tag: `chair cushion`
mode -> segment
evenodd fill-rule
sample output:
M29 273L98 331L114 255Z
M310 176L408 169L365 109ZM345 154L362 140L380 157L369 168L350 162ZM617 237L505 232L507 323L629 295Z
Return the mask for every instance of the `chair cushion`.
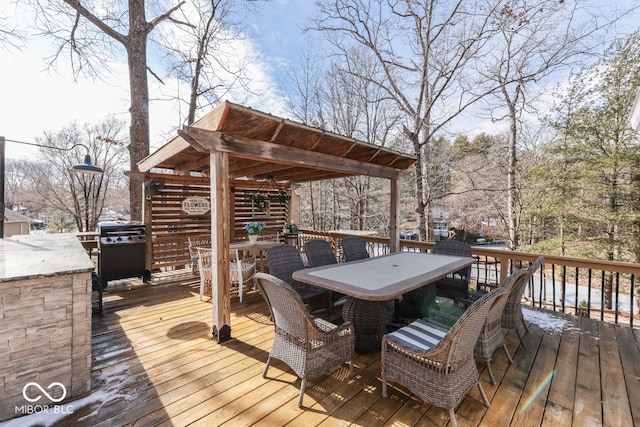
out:
M399 344L417 351L426 351L434 347L447 333L446 329L428 322L418 318L417 320L408 325L386 335L395 342Z

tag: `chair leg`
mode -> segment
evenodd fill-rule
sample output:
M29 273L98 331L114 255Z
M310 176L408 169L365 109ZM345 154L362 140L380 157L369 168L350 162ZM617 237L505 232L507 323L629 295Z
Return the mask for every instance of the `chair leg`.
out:
M269 353L268 359L267 359L265 367L262 374L263 378L266 378L268 369L270 364L271 355Z
M200 301L202 301L204 289L204 284L202 280L200 282Z
M487 370L490 378L490 383L493 385L497 384L496 383L494 375L490 364L490 360L487 360L486 363Z
M523 337L520 332L518 328L515 328L516 332L520 341L520 345L522 348L526 348L526 346L523 340Z
M529 331L528 326L526 324L524 320L524 317L522 320L522 323L524 327L526 332L525 331L525 336Z
M455 411L452 407L450 410L449 408L449 414L451 422L452 427L457 427L457 421L455 415Z
M353 377L354 375L354 368L353 359L349 361L349 367L350 373L350 377Z
M506 343L502 346L504 350L504 351L509 362L510 365L511 363L512 365L513 361L511 354L510 354L506 345Z
M302 380L300 391L300 393L298 403L298 407L300 408L304 407L302 405L304 394L304 393L306 386L306 384L307 380L305 376Z
M490 407L490 403L485 393L480 380L479 380L477 384L482 398L484 403L485 407L489 408Z
M385 399L387 396L387 383L386 379L384 375L382 375L382 395Z

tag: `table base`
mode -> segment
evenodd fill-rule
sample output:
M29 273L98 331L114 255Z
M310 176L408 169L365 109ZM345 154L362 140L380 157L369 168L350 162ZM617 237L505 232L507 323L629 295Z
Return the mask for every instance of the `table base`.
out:
M382 336L386 333L386 326L391 319L394 313L394 301L373 301L358 299L347 295L343 308L343 317L344 321L351 321L353 325L354 329L355 349L360 353L365 353L381 349Z

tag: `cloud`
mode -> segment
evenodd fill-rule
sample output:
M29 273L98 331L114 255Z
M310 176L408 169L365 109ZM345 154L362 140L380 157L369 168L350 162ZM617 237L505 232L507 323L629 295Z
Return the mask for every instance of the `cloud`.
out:
M44 37L28 41L24 50L3 55L0 65L0 79L3 83L0 110L3 123L2 133L6 138L32 142L45 131L57 131L71 122L94 123L112 115L129 121L129 88L127 64L122 62L111 63L112 72L103 81L81 78L74 82L69 64L63 60L56 65L57 70L49 70L43 58L51 55L51 45ZM241 65L246 77L242 85L234 81L234 77L218 69L223 85L231 87L222 99L240 103L276 115L286 115L285 102L279 95L276 84L271 76L273 71L263 58L257 45L246 37L234 39L222 46L217 54L223 63L230 64L242 58L251 58ZM178 101L178 96L188 100L189 87L173 77L163 77L162 83L149 74L151 152L158 148L174 136L177 128L182 125L187 111L186 103ZM25 147L7 143L6 152L8 157L21 157L25 151ZM150 46L149 55L154 67L159 65L155 53ZM13 11L12 17L16 22L22 19L19 11Z

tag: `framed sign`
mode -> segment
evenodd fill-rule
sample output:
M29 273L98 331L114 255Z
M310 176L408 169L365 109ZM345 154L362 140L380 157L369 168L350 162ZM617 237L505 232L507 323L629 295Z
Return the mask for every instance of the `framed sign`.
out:
M270 200L267 196L259 195L252 195L251 197L252 217L266 217L270 216Z
M209 200L203 197L199 196L186 197L182 202L182 210L189 215L203 215L210 211L211 206Z

